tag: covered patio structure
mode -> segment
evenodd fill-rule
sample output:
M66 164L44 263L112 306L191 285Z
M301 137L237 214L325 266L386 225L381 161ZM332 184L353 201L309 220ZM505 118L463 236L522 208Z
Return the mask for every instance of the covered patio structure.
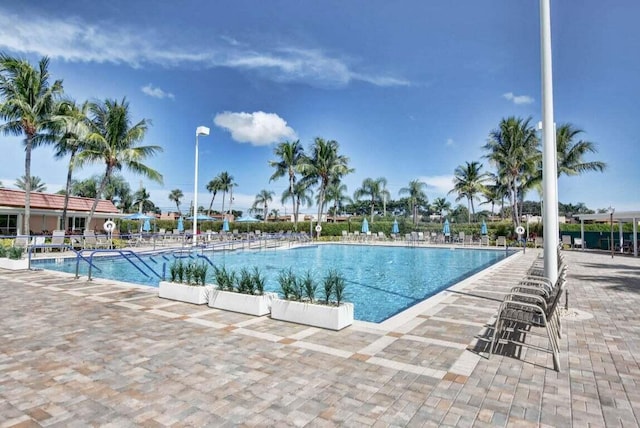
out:
M618 222L619 247L618 251L623 254L625 247L624 245L623 224L631 222L633 226L632 241L632 252L635 257L638 257L638 223L640 220L640 211L626 211L616 212L613 209L612 212L596 214L582 214L578 216L581 224L581 236L582 242L585 242L584 221L611 222L613 227L613 222ZM582 245L582 250L584 250L585 245Z

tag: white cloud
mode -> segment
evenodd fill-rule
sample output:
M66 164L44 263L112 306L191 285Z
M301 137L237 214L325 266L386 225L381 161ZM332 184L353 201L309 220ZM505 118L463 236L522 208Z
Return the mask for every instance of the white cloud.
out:
M174 95L173 94L169 92L165 92L165 91L158 87L153 87L151 83L147 85L142 87L141 90L143 93L152 97L162 99L167 98L174 99Z
M453 146L455 143L453 139L452 138L448 138L446 141L445 145L448 146Z
M504 98L512 102L517 105L526 104L531 104L535 101L532 97L525 95L515 95L511 92L509 92L502 95L503 97Z
M277 46L253 48L226 34L217 38L222 42L217 46L183 46L165 38L161 30L115 26L104 22L93 23L83 21L78 18L58 19L50 17L38 16L34 13L14 14L0 8L0 49L23 53L36 54L71 62L86 62L125 64L135 68L148 64L157 64L168 67L225 67L254 72L274 81L301 82L315 85L344 86L354 81L361 81L377 86L409 86L410 82L399 77L360 72L351 68L345 60L330 56L320 50Z
M214 123L218 126L229 131L234 140L243 143L249 143L257 146L266 145L283 140L290 139L296 139L296 133L291 127L287 126L287 122L276 114L259 111L254 113L236 112L226 112L217 114L214 119Z
M427 184L427 195L430 201L437 197L447 197L448 192L455 186L453 182L454 176L452 175L441 175L437 176L424 176L417 178L421 181Z

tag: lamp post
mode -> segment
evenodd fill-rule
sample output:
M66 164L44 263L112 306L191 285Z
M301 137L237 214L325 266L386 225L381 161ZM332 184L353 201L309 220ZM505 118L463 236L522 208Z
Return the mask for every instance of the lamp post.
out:
M198 192L198 142L199 136L208 136L210 131L208 127L203 126L199 126L196 130L195 158L194 181L193 216L193 226L192 245L195 246L197 245L197 212L198 202L197 198Z
M608 211L610 215L610 247L612 260L614 257L614 245L613 241L614 237L613 226L613 215L615 211L615 209L609 206Z

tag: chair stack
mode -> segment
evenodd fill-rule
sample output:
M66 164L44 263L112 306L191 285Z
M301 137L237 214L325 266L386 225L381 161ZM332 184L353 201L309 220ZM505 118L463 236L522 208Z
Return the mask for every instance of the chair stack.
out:
M566 275L567 267L561 254L558 251L558 275L557 280L554 284L542 274L542 265L540 260L535 261L525 276L505 297L498 311L493 337L489 352L489 356L494 352L500 341L522 344L523 333L530 332L532 327L544 328L548 338L550 349L545 349L553 354L554 369L560 372L559 351L559 342L562 332L559 311L559 302L566 283Z

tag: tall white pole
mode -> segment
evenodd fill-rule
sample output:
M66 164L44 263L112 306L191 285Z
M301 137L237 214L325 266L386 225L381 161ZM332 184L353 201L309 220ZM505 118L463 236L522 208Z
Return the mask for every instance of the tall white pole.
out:
M198 140L200 135L206 136L209 135L209 128L201 126L196 129L195 159L194 178L194 186L193 209L193 224L192 245L195 246L197 245L197 221L198 199Z
M552 283L556 282L558 274L558 263L557 254L559 242L558 207L557 182L557 147L556 149L553 103L552 60L551 41L550 0L540 0L540 23L542 82L542 114L543 136L543 188L544 210L543 220L544 234L544 274Z

